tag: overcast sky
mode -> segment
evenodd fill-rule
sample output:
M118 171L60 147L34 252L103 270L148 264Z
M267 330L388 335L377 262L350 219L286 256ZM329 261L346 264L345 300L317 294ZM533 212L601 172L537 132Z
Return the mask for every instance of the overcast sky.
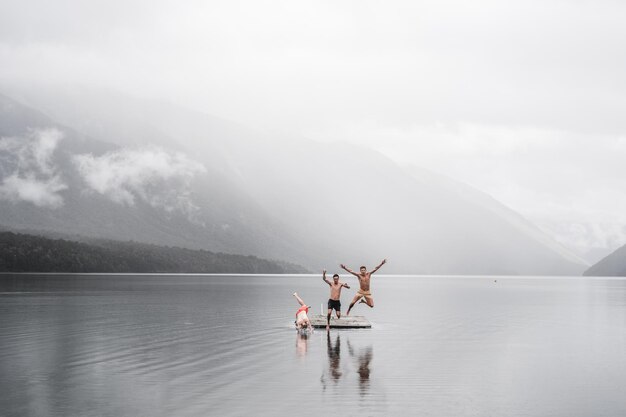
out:
M478 187L528 217L563 242L584 251L592 247L613 247L626 242L626 7L625 1L363 1L147 1L30 1L0 2L0 83L39 82L86 85L111 88L141 96L161 98L250 125L306 135L312 139L349 141L372 147L403 164L416 164Z

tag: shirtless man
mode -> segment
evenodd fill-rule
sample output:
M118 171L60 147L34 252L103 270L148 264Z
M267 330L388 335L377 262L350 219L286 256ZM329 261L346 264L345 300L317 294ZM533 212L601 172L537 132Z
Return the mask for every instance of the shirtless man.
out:
M368 272L365 266L361 266L359 273L354 272L341 263L340 267L343 269L357 277L359 281L360 287L352 301L347 311L346 316L348 316L353 306L359 301L366 304L371 308L375 307L374 306L374 301L371 294L370 289L370 283L371 275L377 271L387 262L385 258L381 263L370 272Z
M296 315L295 325L297 330L303 330L308 328L308 330L312 330L312 326L309 319L307 314L310 307L306 305L302 299L298 296L297 292L294 292L293 295L297 300L301 307L297 310Z
M327 322L326 330L328 331L329 327L330 319L332 311L334 308L337 319L340 319L341 315L341 305L340 301L341 289L344 287L350 289L348 284L339 282L339 275L334 273L333 278L333 282L329 281L326 277L326 270L323 270L323 274L322 278L330 287L330 297L328 301Z

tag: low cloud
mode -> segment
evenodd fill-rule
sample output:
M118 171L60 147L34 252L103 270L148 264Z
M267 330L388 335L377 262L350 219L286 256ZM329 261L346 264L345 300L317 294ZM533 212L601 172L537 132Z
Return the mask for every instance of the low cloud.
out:
M191 200L191 180L198 174L206 172L206 168L201 164L190 159L181 153L169 153L158 147L148 149L125 149L96 156L90 154L78 155L74 157L74 163L90 191L106 196L116 203L132 206L139 200L145 201L152 206L164 209L169 212L178 211L188 214L198 209Z
M626 243L626 173L626 139L624 135L589 133L531 126L513 126L465 123L421 125L417 124L404 128L375 122L338 125L335 129L308 132L308 136L326 142L340 139L376 149L401 165L415 165L466 183L487 193L532 221L562 244L583 254L595 248L615 249Z
M25 137L7 137L0 138L0 199L8 200L16 202L23 201L28 202L40 207L58 208L63 205L63 198L59 193L68 187L62 180L52 158L57 146L63 135L58 129L32 129Z

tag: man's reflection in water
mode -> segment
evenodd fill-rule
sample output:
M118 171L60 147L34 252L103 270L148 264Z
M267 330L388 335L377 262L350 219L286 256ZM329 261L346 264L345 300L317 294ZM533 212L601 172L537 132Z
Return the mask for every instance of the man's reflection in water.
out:
M336 382L341 378L342 374L340 367L340 336L341 335L337 334L334 346L331 341L330 333L327 333L327 351L329 362L329 369L332 379Z
M359 351L357 356L357 360L359 379L359 386L361 395L367 394L370 384L370 363L373 358L373 348L371 345ZM350 356L354 358L355 356L355 352L348 339L347 343Z
M373 348L371 344L367 347L358 349L352 346L348 337L347 342L348 351L351 358L355 358L359 384L359 391L361 396L368 394L370 386L370 364L373 359ZM327 384L332 380L337 384L343 375L341 368L341 339L339 334L335 335L334 342L329 332L327 334L327 344L328 370L324 370L320 379L324 390L327 388Z
M301 357L305 356L307 352L309 335L305 332L298 332L300 331L296 332L297 336L296 343L296 354Z
M337 333L334 344L333 343L329 332L327 332L327 353L329 361L329 365L328 372L324 371L321 378L323 389L326 389L327 375L330 374L330 378L336 383L338 382L342 375L340 364L340 348L341 344L340 335Z

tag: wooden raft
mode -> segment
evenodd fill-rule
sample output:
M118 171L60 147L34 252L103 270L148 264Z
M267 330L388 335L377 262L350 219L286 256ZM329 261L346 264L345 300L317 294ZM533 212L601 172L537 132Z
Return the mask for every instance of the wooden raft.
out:
M371 323L363 316L343 316L338 320L332 315L330 322L330 328L371 328ZM324 315L315 315L310 318L311 325L315 328L325 328L327 323L327 317Z

